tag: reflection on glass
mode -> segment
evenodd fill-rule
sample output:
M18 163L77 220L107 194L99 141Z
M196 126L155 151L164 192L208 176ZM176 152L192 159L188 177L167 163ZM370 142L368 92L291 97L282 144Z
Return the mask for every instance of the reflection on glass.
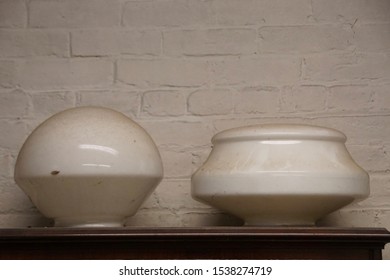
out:
M113 155L117 155L118 153L118 151L110 147L98 145L88 144L80 144L78 147L81 149L92 150L105 152Z
M103 167L110 168L111 166L112 165L102 164L87 163L83 163L85 164L82 164L82 166L95 167Z
M302 142L303 141L297 140L265 140L260 142L263 144L271 144L278 145L283 144L281 145L298 144Z

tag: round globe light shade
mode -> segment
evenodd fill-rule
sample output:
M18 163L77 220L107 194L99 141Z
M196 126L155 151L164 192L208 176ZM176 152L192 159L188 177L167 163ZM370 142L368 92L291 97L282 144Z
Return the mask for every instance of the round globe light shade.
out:
M14 176L16 182L29 197L41 213L45 216L54 219L56 226L122 226L125 218L135 214L139 207L152 192L162 179L163 171L161 157L155 144L147 132L139 125L123 114L108 108L96 107L76 107L56 114L39 125L29 136L20 150L16 163Z

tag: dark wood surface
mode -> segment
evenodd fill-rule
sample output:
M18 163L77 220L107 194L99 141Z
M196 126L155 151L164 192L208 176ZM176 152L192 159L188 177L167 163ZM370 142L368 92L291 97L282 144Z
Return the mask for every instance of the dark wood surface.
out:
M125 228L40 228L18 229L0 229L0 259L381 259L383 246L390 241L390 232L382 228L279 227L223 227L175 228L148 228L129 227Z

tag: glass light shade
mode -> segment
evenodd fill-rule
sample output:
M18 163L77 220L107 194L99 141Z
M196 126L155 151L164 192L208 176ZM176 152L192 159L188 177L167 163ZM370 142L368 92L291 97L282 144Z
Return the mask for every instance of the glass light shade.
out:
M192 175L192 195L195 199L235 215L243 219L246 225L314 225L318 219L350 203L356 199L361 199L367 197L369 193L369 175L355 163L345 147L346 136L337 130L317 126L282 124L270 124L236 128L217 133L212 140L214 146L206 162Z
M147 132L140 126L123 114L107 108L97 107L79 107L66 110L51 117L38 126L29 136L20 150L15 167L15 181L24 191L42 214L55 220L55 226L122 226L124 219L136 213L141 204L152 192L162 179L163 171L161 157L155 144Z

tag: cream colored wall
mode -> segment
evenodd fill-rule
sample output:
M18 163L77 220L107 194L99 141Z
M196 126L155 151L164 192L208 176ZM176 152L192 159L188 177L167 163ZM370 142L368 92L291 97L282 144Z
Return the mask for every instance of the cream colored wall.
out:
M355 160L370 173L372 194L367 200L353 204L324 219L321 224L336 226L363 226L390 227L390 1L386 0L145 0L105 0L0 0L0 227L41 226L51 224L38 213L28 199L13 183L13 168L16 156L24 140L36 125L51 115L66 108L85 105L103 105L123 112L145 127L158 145L164 161L165 179L138 213L127 221L127 225L165 226L237 225L241 221L194 201L190 198L190 176L205 160L211 148L210 139L217 132L227 128L249 124L276 122L296 122L323 125L341 130L348 136L348 147ZM384 255L390 259L390 249Z

